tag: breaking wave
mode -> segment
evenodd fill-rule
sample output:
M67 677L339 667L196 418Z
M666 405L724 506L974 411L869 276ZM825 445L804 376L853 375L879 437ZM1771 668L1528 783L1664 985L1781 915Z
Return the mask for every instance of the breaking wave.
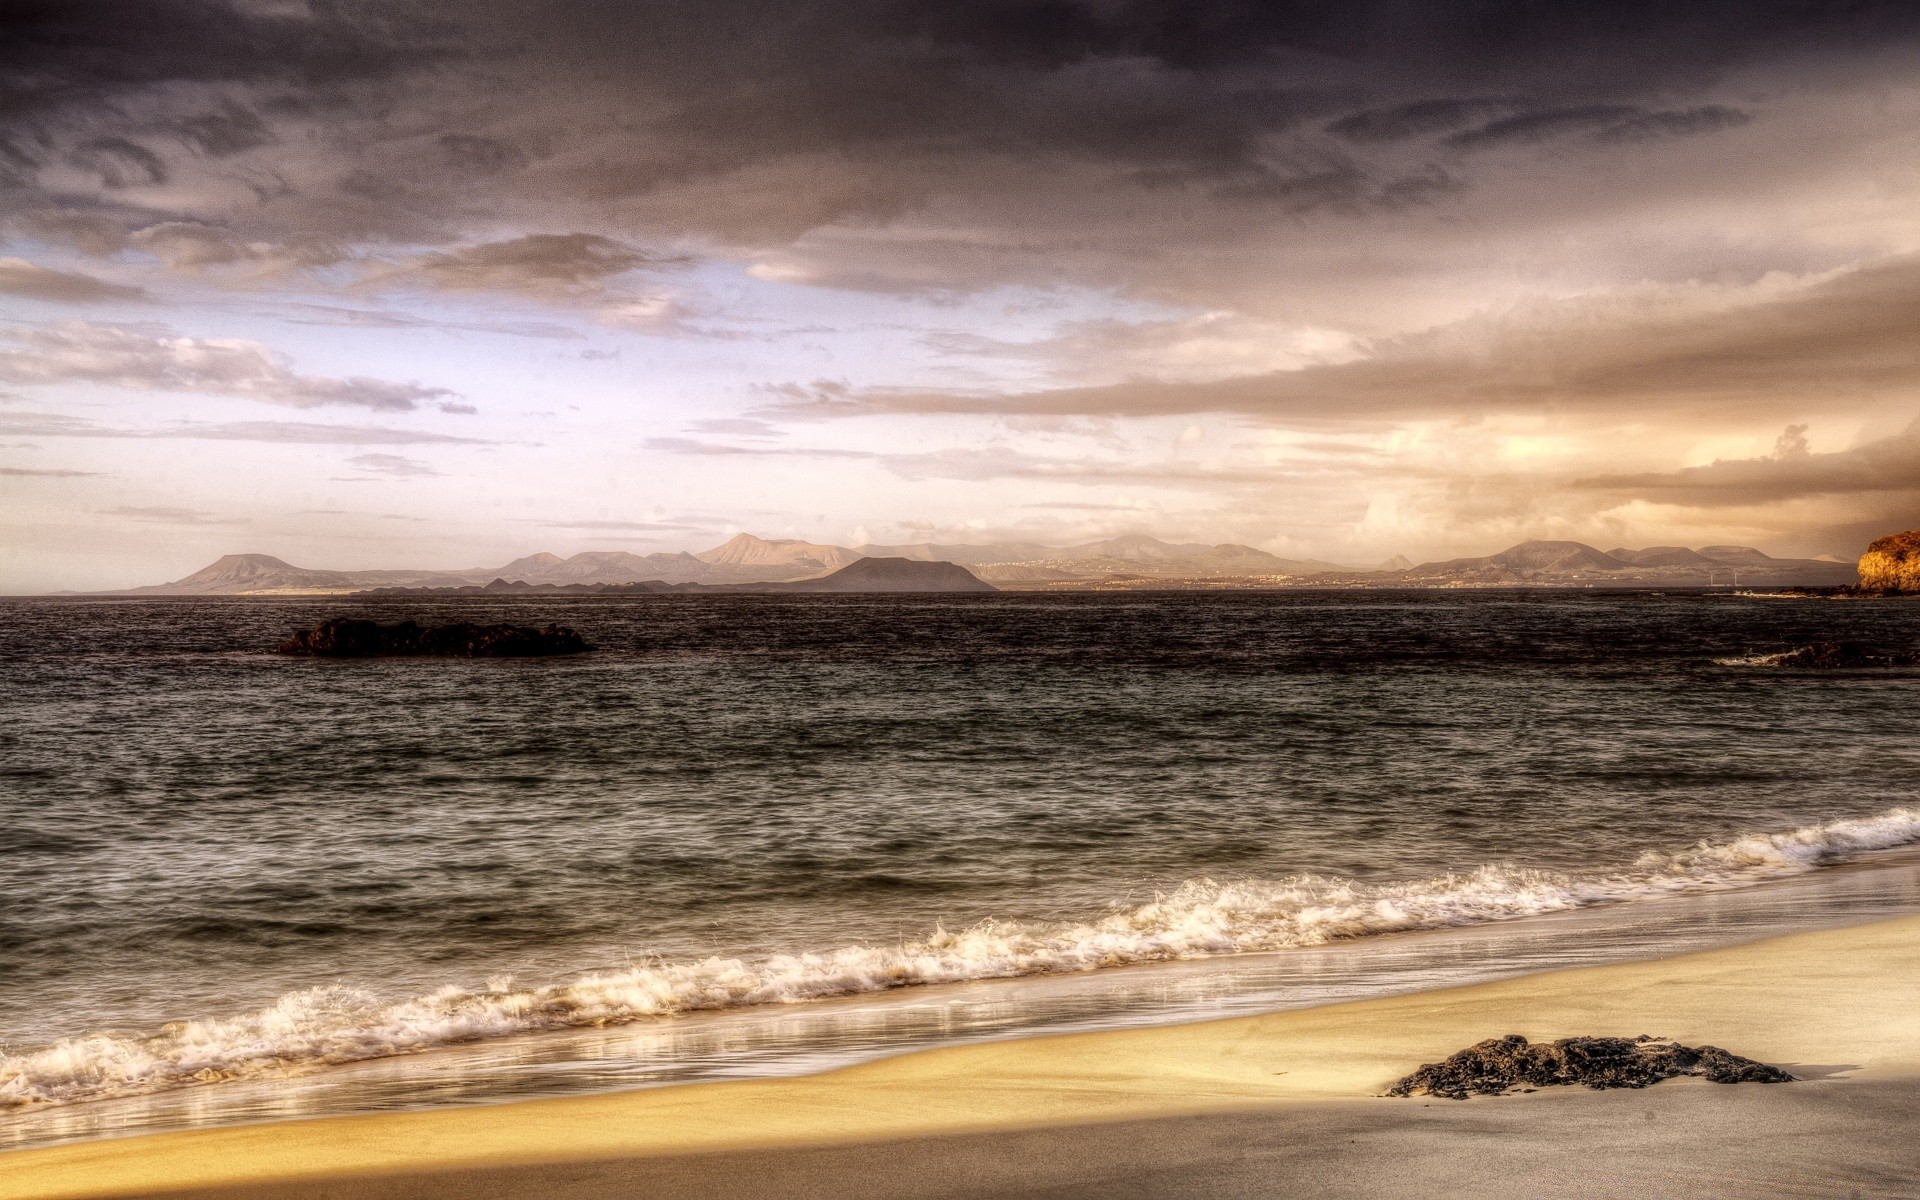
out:
M451 987L396 1002L353 987L321 987L288 994L264 1009L238 1017L174 1023L143 1037L99 1032L20 1054L0 1053L0 1108L74 1102L414 1053L459 1043L538 1031L612 1025L680 1013L841 997L920 985L1057 973L1303 947L1379 934L1479 924L1678 893L1725 889L1808 872L1871 851L1920 842L1920 809L1898 808L1880 814L1643 856L1627 868L1609 873L1573 875L1495 866L1416 882L1374 885L1313 876L1231 882L1193 881L1148 903L1082 923L1037 924L993 921L892 946L851 946L819 953L669 962L583 976L562 984L520 991L503 978L478 991Z
M1711 660L1715 665L1730 667L1777 667L1787 660L1792 652L1784 651L1775 653L1725 657L1715 658Z

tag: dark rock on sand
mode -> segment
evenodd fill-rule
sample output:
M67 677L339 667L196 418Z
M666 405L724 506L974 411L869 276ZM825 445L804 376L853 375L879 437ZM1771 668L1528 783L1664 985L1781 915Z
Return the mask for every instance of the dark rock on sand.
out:
M1805 669L1837 669L1920 666L1920 659L1911 654L1880 653L1854 643L1817 643L1799 647L1770 659L1771 664L1779 667Z
M1437 1064L1425 1064L1389 1089L1388 1096L1429 1095L1454 1099L1503 1093L1518 1086L1531 1088L1581 1084L1593 1089L1643 1088L1664 1079L1686 1075L1703 1077L1715 1083L1786 1082L1794 1078L1778 1069L1711 1046L1692 1047L1644 1035L1634 1039L1606 1037L1572 1037L1545 1044L1532 1044L1518 1034L1477 1043Z
M591 649L573 629L551 624L539 629L512 625L479 625L460 623L424 628L411 620L387 625L364 619L334 618L294 635L275 649L283 655L349 658L408 656L473 657L529 657L574 654Z

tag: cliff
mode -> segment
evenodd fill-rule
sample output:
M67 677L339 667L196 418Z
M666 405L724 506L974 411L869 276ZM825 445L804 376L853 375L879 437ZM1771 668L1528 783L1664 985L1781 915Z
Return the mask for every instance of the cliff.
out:
M1912 530L1879 539L1872 543L1858 563L1859 585L1862 590L1920 594L1920 530Z

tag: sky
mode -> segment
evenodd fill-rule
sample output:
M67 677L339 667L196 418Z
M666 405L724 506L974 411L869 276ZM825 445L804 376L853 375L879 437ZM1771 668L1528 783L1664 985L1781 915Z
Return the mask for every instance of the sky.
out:
M1920 5L1773 0L1606 4L1508 0L982 0L972 3L715 0L7 0L0 8L0 592L119 587L180 577L227 552L261 552L314 568L490 566L533 551L702 549L741 531L835 543L1081 541L1132 531L1353 563L1491 553L1526 538L1573 538L1601 546L1751 544L1782 555L1858 555L1870 538L1920 522Z

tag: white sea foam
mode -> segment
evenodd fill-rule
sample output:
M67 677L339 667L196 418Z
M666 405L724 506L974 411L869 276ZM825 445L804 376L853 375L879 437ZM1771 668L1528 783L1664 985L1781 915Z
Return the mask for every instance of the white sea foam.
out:
M1048 925L990 922L893 946L850 946L821 953L663 963L585 976L549 987L517 991L503 978L478 991L451 987L397 1002L351 987L323 987L290 994L263 1010L235 1018L174 1023L146 1037L96 1033L20 1054L0 1054L0 1107L72 1102L418 1052L452 1044L535 1031L610 1025L678 1013L839 997L925 984L1055 973L1300 947L1393 932L1470 925L1670 894L1731 888L1819 869L1864 852L1920 842L1920 809L1899 808L1872 816L1644 855L1629 868L1608 874L1572 875L1497 867L1410 883L1368 884L1309 876L1223 883L1203 879L1091 922Z
M1785 661L1792 652L1778 652L1770 654L1758 654L1717 658L1710 660L1717 665L1731 667L1776 667Z

